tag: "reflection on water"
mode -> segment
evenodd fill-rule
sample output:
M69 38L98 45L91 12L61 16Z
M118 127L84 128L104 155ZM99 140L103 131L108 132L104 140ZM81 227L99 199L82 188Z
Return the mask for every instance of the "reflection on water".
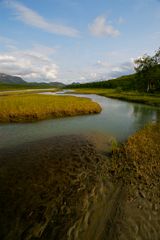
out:
M158 118L160 121L160 110L157 109L157 111L153 111L153 108L149 108L151 107L145 105L145 106L142 107L142 105L133 105L133 113L135 117L135 124L140 126L141 128L141 126L146 124L146 122L151 122L149 121L156 122L158 121Z
M139 129L143 127L146 123L156 121L160 118L160 109L150 106L145 105L106 98L101 96L93 95L77 95L79 96L83 96L91 98L102 106L102 111L100 114L83 116L71 117L64 118L58 119L51 119L34 123L24 123L0 124L0 148L8 146L17 145L21 143L32 141L40 139L44 139L49 137L62 135L73 134L91 134L98 133L109 134L115 137L119 140L124 140L130 135Z
M143 107L140 105L133 105L133 112L136 118L142 122L145 121L143 120L147 118L145 117L149 117L149 119L151 115L153 117L151 118L155 121L157 117L157 112L155 111L152 110L154 109L147 107L149 106L143 106Z

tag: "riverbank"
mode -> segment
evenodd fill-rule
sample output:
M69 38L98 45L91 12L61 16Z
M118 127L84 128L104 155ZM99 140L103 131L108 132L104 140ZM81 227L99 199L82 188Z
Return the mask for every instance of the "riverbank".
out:
M41 120L48 118L56 118L61 117L81 115L99 113L101 109L100 105L87 98L82 98L70 96L57 96L49 95L27 94L19 94L21 95L1 96L0 99L0 122L27 122Z
M116 89L101 89L97 88L97 89L88 88L82 89L84 88L80 88L78 89L74 89L75 92L81 94L96 94L107 97L121 100L144 104L156 106L160 107L160 93L155 94L136 92L138 91L120 91Z
M50 89L30 89L18 90L18 89L16 90L0 91L0 97L3 96L11 96L15 95L28 94L40 93L47 92L56 92L60 90L57 88L52 88Z
M119 225L117 221L115 228L115 232L111 239L117 239L118 235L119 239L124 239L125 235L126 239L159 239L160 233L160 182L159 175L160 177L160 123L147 125L144 129L139 131L129 138L126 143L119 147L114 149L111 160L110 170L111 178L117 184L122 181L123 187L127 190L127 194L126 199L122 208L122 204L119 210L122 210L122 214L120 220L118 216Z
M111 175L118 181L121 179L125 183L130 185L130 191L132 192L141 187L143 187L143 192L144 197L150 199L151 191L153 195L153 190L155 190L158 186L160 190L160 182L159 178L160 172L160 123L155 124L149 124L141 130L136 133L128 139L126 143L119 147L114 149L112 156L111 167ZM155 198L157 194L159 201L160 205L160 197L159 192L154 192ZM135 197L135 195L132 196Z
M94 138L81 135L74 135L55 137L48 139L24 144L17 147L0 150L0 188L4 198L0 198L0 237L4 240L10 239L15 240L23 239L58 240L70 240L74 239L83 240L99 240L107 238L108 240L141 239L148 239L157 240L160 235L160 183L159 179L160 169L159 161L160 157L160 124L154 124L146 127L132 136L126 143L118 148L115 145L112 152L99 151L97 145L99 146L100 138L96 139L96 135ZM113 147L112 139L105 139L109 148Z

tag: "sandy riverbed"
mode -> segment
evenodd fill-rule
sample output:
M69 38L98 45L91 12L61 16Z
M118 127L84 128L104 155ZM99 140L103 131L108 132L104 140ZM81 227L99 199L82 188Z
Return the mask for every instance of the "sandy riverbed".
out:
M112 240L116 239L159 240L160 232L160 219L159 200L153 195L151 199L147 199L143 192L138 192L133 199L129 196L128 186L121 181L117 182L112 179L109 173L110 160L108 152L104 153L104 147L109 146L105 149L111 148L111 138L103 138L102 144L100 140L100 136L72 136L56 137L19 146L19 147L0 150L0 157L0 239L9 240L36 240L34 239L48 240L52 239L59 240L67 239L72 240L101 240L103 239ZM160 192L158 184L156 190Z

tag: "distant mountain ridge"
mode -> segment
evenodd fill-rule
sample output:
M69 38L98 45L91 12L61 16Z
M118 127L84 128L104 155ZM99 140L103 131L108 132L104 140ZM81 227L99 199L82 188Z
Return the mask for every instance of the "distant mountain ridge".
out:
M9 74L0 73L0 83L5 84L24 84L27 82L25 81L20 77L8 75Z
M27 86L30 87L28 86L35 87L33 86L37 87L40 86L40 87L44 86L45 87L55 87L60 88L65 86L66 85L60 82L52 82L48 83L44 82L37 83L39 82L27 82L20 77L8 75L9 74L0 73L0 84L9 85L16 85L14 86L19 85Z

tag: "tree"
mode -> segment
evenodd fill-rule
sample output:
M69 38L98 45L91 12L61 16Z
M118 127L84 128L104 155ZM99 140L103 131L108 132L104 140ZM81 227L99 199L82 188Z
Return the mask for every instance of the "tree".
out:
M143 76L143 78L147 80L147 92L151 90L152 89L152 85L154 85L154 84L150 75L149 72L151 72L154 66L158 65L160 62L160 48L153 57L150 56L146 54L141 57L140 57L134 61L135 65L135 70L138 74Z
M154 56L155 60L158 66L159 63L160 65L160 47L156 52Z

